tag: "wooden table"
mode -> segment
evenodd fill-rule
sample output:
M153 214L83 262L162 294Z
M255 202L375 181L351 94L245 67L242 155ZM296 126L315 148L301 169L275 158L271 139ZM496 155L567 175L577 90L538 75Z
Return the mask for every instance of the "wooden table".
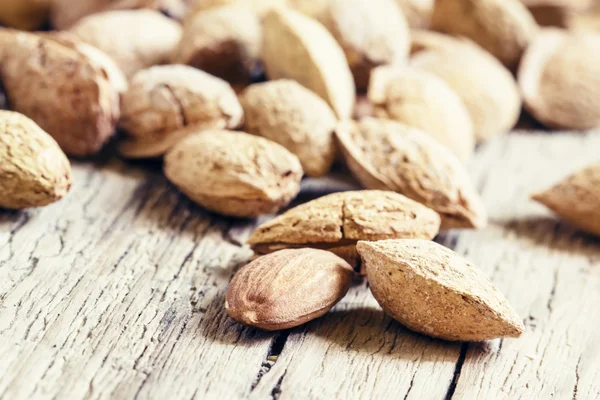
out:
M502 136L480 148L469 168L490 212L490 224L486 230L447 233L437 240L473 260L493 279L522 317L527 329L522 338L478 343L450 343L412 333L383 314L364 283L357 283L339 306L323 318L286 332L266 333L238 325L227 317L223 304L224 289L235 271L252 255L242 244L258 222L218 218L191 204L163 179L158 165L127 164L120 161L74 162L75 185L67 199L46 208L19 212L0 211L0 399L104 398L209 399L596 399L600 396L600 241L555 220L544 208L527 199L530 193L551 184L577 168L600 159L600 132L585 134L527 133ZM326 191L353 187L330 180L324 184L307 179L304 199Z

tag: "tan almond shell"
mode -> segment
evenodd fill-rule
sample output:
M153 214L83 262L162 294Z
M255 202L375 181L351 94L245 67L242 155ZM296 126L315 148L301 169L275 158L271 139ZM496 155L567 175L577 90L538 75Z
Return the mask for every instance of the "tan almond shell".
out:
M396 0L397 3L407 20L408 24L411 29L428 29L431 25L432 14L435 0Z
M87 56L70 40L63 40L58 37L5 30L0 32L2 60L0 67L0 74L8 101L12 110L22 113L36 122L42 129L50 134L67 154L77 156L85 156L97 153L114 134L116 122L119 116L119 96L109 80L107 71Z
M570 33L556 29L545 29L526 51L518 75L518 80L524 99L526 109L541 123L551 128L584 130L600 126L600 109L597 104L600 99L600 35L593 33Z
M465 45L475 45L472 41L463 37L456 37L446 34L427 30L415 29L410 30L411 45L410 54L413 56L420 52L430 50L439 50L450 49L456 46Z
M155 65L168 63L172 53L181 39L182 28L178 23L153 10L119 10L115 11L108 11L88 16L82 19L69 30L85 42L98 48L113 58L127 77L131 77L138 71Z
M271 8L276 7L284 6L288 5L288 0L194 0L192 4L191 10L188 15L193 18L197 13L220 7L233 5L237 7L241 7L254 13L260 17L263 17ZM313 2L317 0L309 0Z
M67 158L54 139L28 118L21 114L9 111L0 111L0 208L19 209L43 206L59 200L66 195L71 186L71 167Z
M0 0L0 24L5 26L22 30L34 30L42 28L48 18L50 2L50 0Z
M511 70L516 69L523 53L538 31L538 26L530 12L519 0L436 0L432 17L432 26L434 30L471 39L492 54Z
M297 158L282 146L266 139L246 133L221 130L208 130L193 134L180 141L164 156L164 171L168 179L192 200L209 210L225 215L237 217L256 217L263 214L276 212L287 204L298 194L300 182L303 174L300 163Z
M475 145L475 140L471 118L468 111L459 96L441 79L432 74L412 68L387 66L382 66L373 70L368 93L369 98L374 108L374 115L379 118L391 119L419 129L430 135L453 152L459 160L466 162L471 158Z
M534 194L532 198L550 209L560 218L570 223L584 231L600 237L600 162L578 171L559 182L555 185L539 193Z
M262 55L266 72L270 79L288 78L296 81L314 92L328 102L339 118L349 118L352 114L355 101L355 88L353 77L342 49L328 31L318 22L291 9L278 8L270 10L266 15L263 23L264 29L263 51Z
M258 16L241 7L231 6L212 9L197 14L186 21L181 40L174 52L172 59L173 63L187 64L233 83L246 83L259 73L261 65L260 57L262 41L262 28Z
M240 269L229 284L225 297L225 310L235 322L266 330L278 330L296 327L321 316L326 313L345 296L352 282L353 270L344 260L327 251L315 249L291 249L278 252L260 257Z
M504 337L518 337L524 332L524 326L520 318L503 295L479 269L451 250L432 241L404 239L373 242L358 242L357 248L366 268L370 290L385 312L410 329L429 336L454 341L481 341Z
M510 131L517 123L521 110L521 98L517 84L511 73L493 57L478 47L469 45L419 52L411 61L411 65L436 75L446 82L460 97L470 114L473 123L476 142L482 142Z
M343 49L350 67L354 76L355 83L358 89L366 89L369 81L370 71L379 65L398 64L405 63L408 57L410 45L408 23L394 0L371 0L367 2L362 0L329 0L324 7L313 7L308 15L316 19L326 27Z
M295 207L281 215L259 226L247 241L258 254L269 253L283 248L304 247L323 248L343 254L348 254L348 246L354 247L358 240L377 240L395 238L415 238L432 239L439 232L440 218L434 211L400 194L389 191L365 190L343 192L327 195Z
M360 121L344 121L337 126L336 135L346 163L353 174L365 188L371 189L396 191L432 209L440 214L442 221L442 229L459 228L483 228L487 221L486 211L463 165L448 149L422 131L394 121L374 118L365 118Z
M121 118L118 125L127 135L125 141L121 143L119 150L125 157L159 157L188 133L204 129L235 129L241 125L243 118L243 110L234 91L227 82L192 67L181 65L167 65L152 67L138 72L131 80L129 89L121 96Z
M329 171L335 158L336 149L333 134L337 121L335 115L327 103L317 95L294 81L290 80L277 80L251 85L240 95L240 102L244 110L246 131L266 138L282 145L298 157L306 174L315 177L323 176Z

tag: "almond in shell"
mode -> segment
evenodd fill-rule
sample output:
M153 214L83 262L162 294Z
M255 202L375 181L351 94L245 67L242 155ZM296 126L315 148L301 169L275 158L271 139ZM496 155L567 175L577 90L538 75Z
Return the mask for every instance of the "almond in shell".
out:
M431 19L435 0L395 0L405 16L411 29L428 29L431 24Z
M482 341L502 337L518 337L524 332L524 326L520 318L503 295L479 269L452 251L434 242L415 239L389 240L374 242L359 242L356 246L366 268L370 290L385 312L412 330L433 337L455 341Z
M300 163L296 157L283 147L266 139L246 133L221 130L207 130L189 136L177 143L166 155L164 161L164 172L170 181L192 200L209 210L225 215L239 217L253 217L277 211L286 205L297 195L303 173Z
M600 237L600 163L585 168L569 176L553 186L541 192L534 194L532 198L547 207L562 219L587 232Z
M446 148L426 133L395 121L371 118L365 118L359 122L346 121L338 125L336 135L346 163L354 175L365 188L396 191L432 209L441 215L443 229L456 228L481 228L486 225L487 217L483 204L461 162Z
M28 118L21 114L9 111L0 111L0 207L4 208L15 209L44 206L63 198L71 187L71 167L67 158L54 139Z
M260 257L250 263L238 271L227 288L225 304L225 308L230 317L236 322L266 330L280 330L298 326L323 315L342 299L350 287L354 273L351 267L343 259L327 251L315 249L287 249Z
M262 55L265 69L267 74L270 79L288 78L296 81L314 92L328 102L339 118L349 118L352 114L355 101L355 86L351 72L342 49L329 32L318 22L294 10L282 8L277 8L269 11L266 15L263 23L264 27L264 34Z

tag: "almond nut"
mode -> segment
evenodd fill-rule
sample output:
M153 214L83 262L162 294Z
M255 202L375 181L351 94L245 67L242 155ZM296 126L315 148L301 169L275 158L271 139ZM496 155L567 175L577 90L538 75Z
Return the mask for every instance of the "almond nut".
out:
M220 214L239 217L255 217L262 214L275 212L285 206L297 195L303 172L297 157L281 146L266 139L245 133L220 130L208 130L191 135L177 143L165 156L164 169L167 178L185 194L194 201L207 209Z
M374 113L375 117L391 119L422 130L452 151L461 161L466 162L471 158L475 145L475 140L471 118L468 111L460 98L443 80L432 74L422 71L405 67L398 67L382 66L373 70L368 93L369 98L374 107Z
M600 187L600 163L588 167L569 176L554 186L532 196L533 199L546 206L562 219L593 235L600 236L600 196L598 190Z
M139 72L132 78L129 90L122 95L121 103L122 111L119 126L128 136L119 146L119 150L122 155L133 158L156 157L163 155L166 151L190 133L207 129L235 129L241 125L243 118L243 111L234 91L227 82L191 67L182 65L167 65L152 67Z
M349 118L353 110L355 99L355 88L352 75L343 51L328 31L318 22L291 9L278 8L270 11L265 15L264 24L263 59L266 72L270 79L290 78L297 81L320 96L329 103L339 118Z
M411 29L427 29L430 27L434 3L435 0L396 0L397 3L407 20L408 24Z
M246 131L261 136L278 143L285 147L299 158L304 171L311 176L318 177L328 173L335 158L335 146L333 134L337 121L335 115L327 103L317 95L294 81L288 80L277 80L252 85L246 89L240 97L240 101L244 110Z
M481 228L485 226L487 218L483 204L471 182L465 168L451 152L424 132L393 121L371 118L365 118L359 122L347 121L339 124L336 133L346 163L354 175L366 189L393 190L429 207L440 214L442 221L442 229L457 228Z
M370 290L385 312L410 329L426 335L447 340L460 341L482 341L502 337L518 337L524 332L524 326L520 318L502 294L483 273L470 263L452 251L434 242L415 239L368 242L361 241L356 246L366 268Z
M64 197L71 187L71 167L68 160L54 139L28 118L18 113L0 110L0 208L18 209L43 206L56 201Z

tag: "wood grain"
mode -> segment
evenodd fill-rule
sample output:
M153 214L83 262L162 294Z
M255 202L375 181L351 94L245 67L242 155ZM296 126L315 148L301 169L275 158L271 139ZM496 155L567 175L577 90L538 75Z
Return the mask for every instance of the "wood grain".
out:
M529 194L550 184L582 166L600 159L600 132L586 134L552 134L516 133L493 141L480 148L469 168L482 194L491 216L490 227L481 231L448 232L437 240L467 256L491 276L526 322L527 330L523 338L481 343L452 343L431 339L406 330L383 313L372 298L365 282L357 282L345 299L325 317L289 331L268 333L238 326L225 315L223 304L224 289L234 272L252 256L243 243L259 221L248 221L219 218L193 205L164 180L158 165L126 164L118 160L74 163L75 187L66 200L45 208L20 212L0 211L0 399L102 398L181 399L239 398L310 399L330 398L481 399L523 398L600 399L600 343L595 332L600 322L600 241L555 220L546 210L528 199ZM305 180L302 200L332 191L355 188L352 181L340 173L323 181Z

